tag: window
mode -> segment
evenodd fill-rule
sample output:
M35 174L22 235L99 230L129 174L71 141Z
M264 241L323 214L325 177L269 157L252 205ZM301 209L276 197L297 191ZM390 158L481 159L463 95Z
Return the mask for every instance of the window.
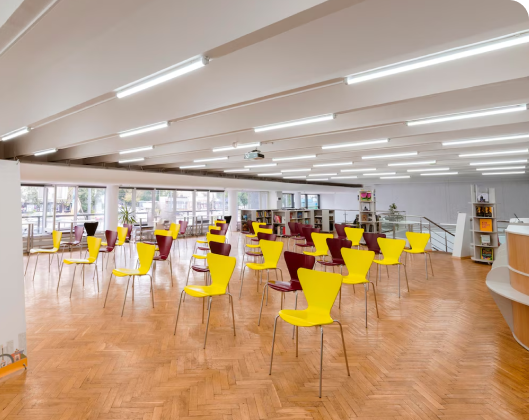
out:
M118 193L118 221L120 220L119 216L122 209L127 209L131 212L134 212L133 199L134 188L119 188Z
M55 204L56 210L55 218L56 228L59 230L63 230L70 229L71 223L75 221L75 187L63 186L56 186L56 200Z
M315 194L316 195L307 194L307 208L310 209L319 209L319 204L320 200L319 199L319 195Z
M209 193L210 215L213 216L219 217L223 216L224 212L224 201L225 193L222 191L215 191Z
M137 189L136 192L136 206L135 210L136 218L137 222L143 225L148 225L153 223L153 190Z
M76 223L80 224L86 221L98 221L97 231L105 231L105 203L106 189L104 188L78 187L77 213ZM74 190L73 187L57 187L57 209L63 202L67 205L70 194L70 189ZM62 220L66 219L63 212L61 221ZM57 222L59 222L59 213L57 213ZM61 197L67 197L66 201ZM69 189L67 191L60 189Z
M184 220L184 218L188 218L192 217L193 210L192 203L193 205L192 191L176 191L177 196L176 207L176 220Z
M248 191L242 191L238 193L238 209L260 209L260 192L251 191L247 192Z
M282 208L294 208L294 194L288 193L284 193L282 196Z
M172 222L174 218L174 208L173 197L175 192L171 190L156 190L155 199L155 216L163 220L168 220Z
M34 234L42 233L43 227L44 195L44 186L21 186L21 201L22 223L22 231L23 235L27 234L29 224L33 224Z
M307 205L306 194L301 194L301 208L306 208Z
M207 218L208 214L208 192L206 191L195 191L195 200L196 204L195 209L195 214L197 218Z

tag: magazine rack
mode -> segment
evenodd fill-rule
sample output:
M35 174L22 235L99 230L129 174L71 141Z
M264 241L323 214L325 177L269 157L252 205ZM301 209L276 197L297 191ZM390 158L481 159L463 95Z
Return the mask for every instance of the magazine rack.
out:
M471 258L474 261L492 264L496 256L496 252L499 247L499 241L497 223L497 211L494 188L486 188L475 185L471 185L471 203L472 207L471 226L471 246L473 251Z

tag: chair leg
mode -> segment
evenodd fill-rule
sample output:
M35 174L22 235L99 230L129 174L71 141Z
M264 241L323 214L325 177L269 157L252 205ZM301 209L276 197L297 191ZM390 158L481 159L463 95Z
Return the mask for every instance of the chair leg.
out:
M31 253L28 253L26 268L24 273L24 277L26 275L30 260Z
M170 272L171 276L171 283L172 287L174 286L173 281L173 276L172 263L172 259L170 254L169 257Z
M185 290L182 290L180 298L179 305L177 313L177 315L175 325L174 334L175 336L176 332L179 316L180 309L182 305L182 299L183 295L185 292Z
M386 264L387 276L389 280L389 269L387 265Z
M206 345L208 330L212 304L212 298L210 295L208 305L209 306L208 311L208 315L206 327L204 342L204 344L203 348L205 349Z
M113 275L112 272L110 277L108 286L105 300L104 304L104 308L105 308L108 297L110 287L111 283L111 280Z
M51 272L51 254L48 254L49 266L49 272Z
M97 277L97 285L98 295L99 293L99 278L97 269L97 265L95 265L94 270Z
M298 292L296 289L295 294L295 310L297 310L298 296ZM293 330L293 334L292 338L294 339L294 331L296 327L294 325ZM297 348L297 344L296 342L296 346ZM297 352L296 353L297 355Z
M239 300L242 296L242 292L243 284L244 274L246 267L247 266L244 266L242 272L241 270L240 283L240 289Z
M434 276L434 274L432 262L430 253L427 253L430 263L430 267L432 272L432 276Z
M319 396L321 399L322 395L322 379L323 359L323 326L320 326L321 334L321 345L320 364L320 375L319 392Z
M64 261L62 261L61 268L59 272L59 278L57 287L57 291L58 293L61 278L62 274L62 270L64 265Z
M279 315L277 315L275 319L274 325L273 338L272 347L271 351L270 364L269 375L271 375L272 371L273 356L274 350L275 341L276 333L277 321L279 317Z
M234 331L234 336L236 336L235 322L234 313L233 296L229 293L226 294L229 296L229 300L231 304L232 314L233 327Z
M152 305L154 309L154 294L153 281L153 277L151 275L147 274L146 275L150 277L151 281L151 289Z
M33 282L34 280L34 279L36 271L38 260L40 254L38 253L37 252L37 256L35 265L33 277Z
M73 288L74 281L75 277L76 267L77 269L77 264L75 264L74 272L73 274L71 288L70 295L70 299L71 299Z
M367 304L367 285L369 284L365 284L364 286L365 296L365 327L368 328L368 324L367 317L368 313Z
M347 355L346 350L345 342L344 338L342 324L337 320L335 320L333 321L339 323L341 335L342 340L343 348L346 364L346 365L348 376L350 376L350 372L349 368Z
M122 309L121 317L123 317L125 304L126 303L126 299L129 286L130 278L131 276L128 277L126 292L125 291L125 295Z
M373 283L369 283L373 286L373 290L375 302L377 315L377 318L380 318L379 315L377 299L376 294L376 288L374 284Z
M398 295L400 299L400 263L398 266Z
M294 329L296 333L296 357L298 357L298 352L299 336L299 327L295 326L294 325Z
M408 292L410 292L409 287L408 279L407 274L407 270L405 266L404 267L405 275L407 286Z
M262 300L261 301L260 312L258 322L258 326L260 326L260 324L262 313L263 305L265 294L268 288L267 284L264 288L263 286Z

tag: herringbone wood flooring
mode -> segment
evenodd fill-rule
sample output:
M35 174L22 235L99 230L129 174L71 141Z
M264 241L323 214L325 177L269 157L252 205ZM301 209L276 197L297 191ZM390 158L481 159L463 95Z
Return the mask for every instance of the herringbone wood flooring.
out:
M338 420L346 418L369 419L529 419L529 397L528 353L515 342L485 286L485 277L490 267L440 254L433 254L435 276L425 281L423 259L417 259L409 265L410 293L403 291L401 300L397 298L396 271L390 269L390 280L384 274L378 290L380 319L376 318L373 296L369 296L369 328L365 329L363 289L344 286L341 311L335 304L332 315L343 322L351 375L347 377L338 326L325 326L323 398L318 398L319 350L319 328L300 329L299 357L295 358L295 346L291 327L279 321L272 376L268 372L274 318L280 306L279 294L271 292L260 328L257 323L261 295L256 293L256 280L251 273L246 276L242 299L238 299L240 255L234 234L232 254L238 256L238 267L232 279L231 289L234 294L237 337L233 336L227 297L218 297L213 302L207 349L202 349L205 327L201 322L202 300L188 297L182 309L176 338L173 333L178 302L194 240L190 239L187 251L183 246L180 258L174 252L175 286L171 287L168 264L158 264L155 282L155 309L151 308L148 277L141 279L136 286L134 303L129 294L124 317L120 317L126 280L118 279L111 289L106 310L103 304L112 261L104 274L100 294L92 281L91 270L87 271L84 289L78 271L71 301L69 295L73 267L66 267L58 294L56 265L48 275L47 259L40 260L35 281L31 281L32 263L26 281L29 371L0 380L0 419L145 419L225 420L296 419ZM294 307L293 295L286 297L286 307ZM118 266L124 266L123 255L118 254ZM193 281L202 285L202 278L199 274ZM304 297L300 296L300 308L305 306Z

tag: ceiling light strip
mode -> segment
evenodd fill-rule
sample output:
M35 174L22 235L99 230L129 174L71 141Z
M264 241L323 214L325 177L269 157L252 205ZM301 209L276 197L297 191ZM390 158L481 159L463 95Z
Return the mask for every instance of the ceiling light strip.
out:
M435 176L452 175L456 175L459 173L457 172L441 172L439 173L422 173L419 175L424 176Z
M474 153L466 154L460 154L459 157L462 158L472 157L487 156L505 155L514 154L518 154L529 153L529 149L519 149L517 150L507 150L487 152Z
M328 178L308 178L307 181L327 181L330 179Z
M314 123L332 120L335 119L335 114L326 114L323 115L295 120L284 122L267 125L257 127L253 128L256 133L278 129L296 126Z
M331 149L342 148L351 147L355 147L368 145L377 144L388 143L390 139L378 139L380 140L359 141L360 142L345 143L341 144L329 145L322 146L322 150Z
M512 167L502 167L484 168L477 168L476 171L482 171L501 170L515 170L526 169L526 166L516 166Z
M323 174L311 174L307 175L310 177L314 177L321 176L319 177L326 176L335 176L338 174L336 173L325 173Z
M316 155L305 155L301 156L290 157L278 158L273 158L272 160L276 162L279 161L301 160L306 159L313 159L317 157Z
M316 164L312 166L314 167L324 167L341 166L348 166L353 164L353 162L341 162L339 163L334 163L320 164Z
M283 176L283 179L306 179L306 176Z
M384 173L367 173L361 174L366 177L377 176L385 176L396 175L396 172L388 172Z
M417 172L432 171L430 172L437 171L447 171L451 169L448 167L440 167L438 168L426 168L412 169L408 169L407 172Z
M378 169L376 168L359 168L361 169L355 168L357 169L343 169L339 172L345 173L352 172L362 172L371 171L375 171Z
M280 172L278 173L269 173L257 174L257 176L262 177L267 177L280 176L283 174Z
M338 176L334 177L331 177L331 179L355 179L358 177L356 176Z
M497 142L522 139L529 138L529 134L519 134L521 135L504 136L500 137L484 138L474 139L460 140L443 142L442 145L444 146L448 146L466 144L482 143L491 142Z
M508 175L521 174L525 174L525 171L513 171L511 172L502 172L486 173L482 173L482 175Z
M411 177L409 175L405 175L403 176L385 176L379 178L381 179L407 179Z
M29 127L25 126L26 127L23 127L5 134L1 137L1 140L4 141L10 140L17 137L21 136L29 132L30 131Z
M58 151L58 149L56 148L50 148L52 149L47 149L39 151L34 153L34 156L40 156L54 153Z
M362 159L375 159L392 158L414 156L418 155L418 152L414 151L416 152L410 152L391 154L374 155L368 156L362 156Z
M248 148L257 147L261 146L259 142L254 142L252 143L238 144L230 146L226 146L214 148L212 150L213 152L217 152L234 150Z
M429 165L438 163L435 161L437 160L431 160L430 161L426 161L406 162L401 162L391 163L387 165L389 166L402 166L421 165Z
M289 172L309 172L312 170L308 168L304 168L302 169L289 169L281 170L282 173Z
M156 130L168 127L169 123L166 121L145 126L125 131L119 133L119 137L123 138L138 134L139 134Z
M243 166L246 168L253 168L270 167L274 167L278 165L275 163L268 163L268 164L250 165Z
M216 158L206 158L193 160L194 163L207 162L213 161L217 161L228 160L228 157L218 157Z
M224 170L224 173L229 173L244 172L248 172L251 170L249 169L227 169L229 170Z
M146 159L142 158L132 158L134 159L121 160L117 162L120 164L136 162L144 161Z
M133 153L137 152L153 150L154 148L154 146L145 146L147 147L143 147L132 149L120 151L119 152L120 155Z
M528 163L528 159L524 159L520 160L514 160L500 161L480 162L472 162L468 165L472 166L491 165L514 164L519 164L524 163L522 164Z
M179 169L188 169L203 168L207 166L205 164L201 164L199 165L194 165L180 166Z

